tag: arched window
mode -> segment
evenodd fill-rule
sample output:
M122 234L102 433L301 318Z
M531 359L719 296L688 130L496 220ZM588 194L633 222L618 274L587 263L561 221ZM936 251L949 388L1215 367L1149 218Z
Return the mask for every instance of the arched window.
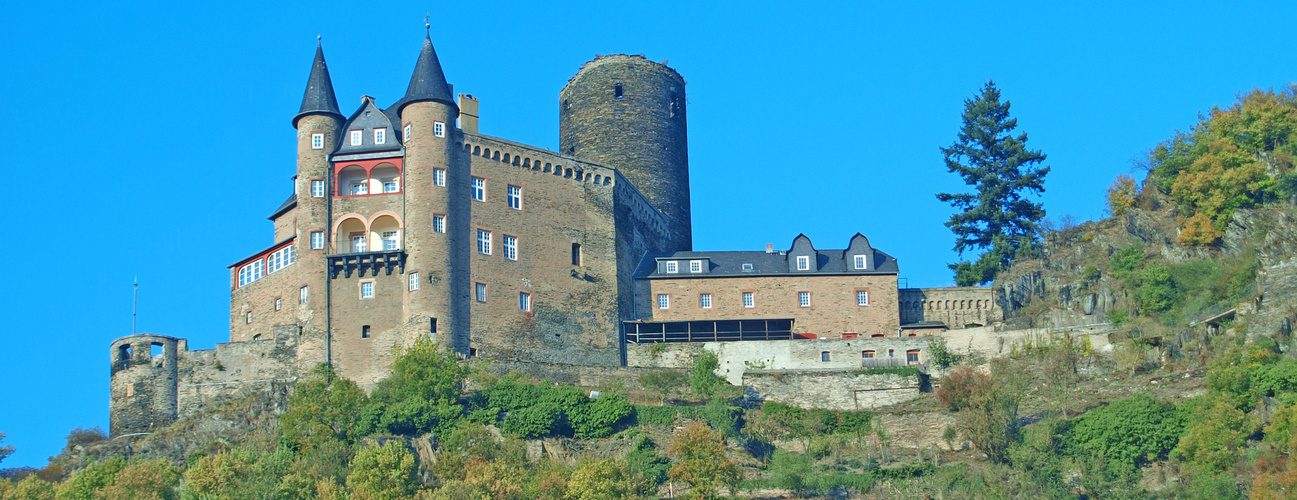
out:
M480 146L475 146L474 145L472 154L474 155L481 156L482 152Z
M356 253L369 251L369 241L366 228L364 221L356 217L351 217L344 220L339 224L336 236L337 240L336 247L344 253Z
M371 170L370 175L370 183L369 192L374 194L383 193L397 193L401 191L400 183L401 179L400 170L394 165L387 163L383 163Z
M370 248L376 251L379 250L388 251L399 250L401 242L400 225L399 221L395 217L388 215L383 215L376 218L371 222L369 234L371 243Z
M351 165L340 170L337 176L337 196L348 196L370 194L369 185L368 174L365 169L357 165Z

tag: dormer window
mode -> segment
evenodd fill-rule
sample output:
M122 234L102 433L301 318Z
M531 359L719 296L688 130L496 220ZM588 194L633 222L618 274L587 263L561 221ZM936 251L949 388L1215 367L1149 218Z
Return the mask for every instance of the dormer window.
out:
M748 272L755 270L753 264L749 263L745 263L743 264L742 265L742 270Z
M324 149L324 134L320 133L313 133L312 136L312 149Z
M797 269L801 271L805 271L810 269L809 256L796 256Z
M702 260L691 260L690 263L690 273L698 273L702 272Z
M854 258L855 269L860 270L867 269L867 263L865 255L855 255Z
M363 131L359 130L351 130L350 133L350 145L354 146L358 146L362 144L362 138Z
M678 273L678 263L675 261L666 261L666 273Z
M375 128L374 131L374 144L384 144L386 137L386 128Z

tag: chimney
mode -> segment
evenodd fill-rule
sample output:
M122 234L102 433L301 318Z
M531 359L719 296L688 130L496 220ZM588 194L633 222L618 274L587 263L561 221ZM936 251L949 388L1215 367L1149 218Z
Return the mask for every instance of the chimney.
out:
M766 252L767 254L771 254L774 253L773 248L773 244L767 244L766 248Z
M470 94L458 94L458 103L460 111L459 120L459 127L464 132L477 134L479 129L479 100Z

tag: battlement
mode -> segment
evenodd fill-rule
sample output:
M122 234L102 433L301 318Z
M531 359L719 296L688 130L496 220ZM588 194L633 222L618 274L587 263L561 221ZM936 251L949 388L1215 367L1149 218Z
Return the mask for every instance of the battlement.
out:
M948 287L944 288L904 288L899 290L901 323L903 327L925 326L958 329L970 326L986 326L1003 320L1003 310L998 307L994 289L990 287Z

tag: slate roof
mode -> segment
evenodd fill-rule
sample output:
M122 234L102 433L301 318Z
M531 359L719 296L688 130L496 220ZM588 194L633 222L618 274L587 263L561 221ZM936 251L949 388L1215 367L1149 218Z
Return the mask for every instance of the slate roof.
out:
M344 118L339 109L321 46L317 44L317 49L307 86L299 112L292 120L294 128L301 117L312 114L323 114L336 116L340 120Z
M390 115L376 105L373 98L369 96L362 96L362 103L360 107L346 122L343 127L335 154L353 154L395 151L401 150L402 144L398 134L398 128L394 125L400 121L393 121ZM376 127L386 129L384 142L380 144L375 144L373 131ZM361 144L352 146L350 139L351 130L361 130Z
M854 253L844 250L815 250L801 251L807 255L815 253L814 265L810 271L799 271L790 269L790 260L798 254L798 240L803 238L808 249L810 240L798 235L792 250L768 252L764 251L672 252L651 252L646 254L639 264L633 276L637 279L725 277L751 276L798 275L894 275L899 273L899 267L895 258L881 251L870 248L861 251L872 253L873 260L869 269L860 270L854 269ZM678 273L659 272L657 261L662 260L682 260L709 260L709 269L702 273L689 273L686 263L682 263ZM743 270L743 264L752 264L752 270Z
M450 88L447 82L438 58L429 36L427 36L422 47L416 66L405 95L398 103L397 111L410 103L426 101L434 101L444 103L457 109L457 105L453 98Z
M277 220L277 218L293 208L297 205L297 196L295 192L278 208L267 218L272 221Z

